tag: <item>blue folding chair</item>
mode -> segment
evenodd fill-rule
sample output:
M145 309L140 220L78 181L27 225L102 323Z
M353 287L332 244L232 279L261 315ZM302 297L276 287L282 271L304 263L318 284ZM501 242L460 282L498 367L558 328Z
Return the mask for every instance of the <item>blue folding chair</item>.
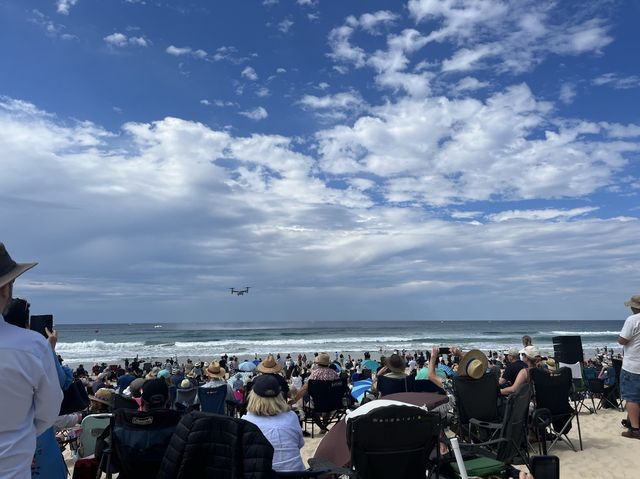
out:
M200 387L198 389L198 396L201 407L201 411L206 412L220 414L225 414L225 402L227 391L227 385L223 385L214 388Z

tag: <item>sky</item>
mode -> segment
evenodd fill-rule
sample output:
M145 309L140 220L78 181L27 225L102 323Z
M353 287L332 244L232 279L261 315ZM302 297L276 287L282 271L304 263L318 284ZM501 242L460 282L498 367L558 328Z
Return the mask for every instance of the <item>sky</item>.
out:
M242 0L0 0L0 236L15 260L41 263L16 281L15 295L30 299L33 314L53 312L57 322L181 322L407 320L623 319L628 313L622 302L640 291L640 189L640 63L638 59L640 1L445 0ZM228 288L252 287L248 295L232 296Z

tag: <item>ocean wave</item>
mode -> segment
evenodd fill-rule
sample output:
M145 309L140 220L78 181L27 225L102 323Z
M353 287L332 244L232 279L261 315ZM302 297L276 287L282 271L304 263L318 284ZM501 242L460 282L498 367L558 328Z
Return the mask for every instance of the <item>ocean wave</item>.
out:
M613 335L618 336L620 331L551 331L549 332L540 332L539 335L550 336L561 336L565 335L578 336L609 336Z

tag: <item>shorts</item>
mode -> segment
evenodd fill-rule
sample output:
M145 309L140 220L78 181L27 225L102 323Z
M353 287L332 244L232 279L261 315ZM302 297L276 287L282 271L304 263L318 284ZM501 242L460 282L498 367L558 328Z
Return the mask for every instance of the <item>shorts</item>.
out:
M640 403L640 374L635 374L622 369L620 377L620 391L622 400L628 401L634 403Z

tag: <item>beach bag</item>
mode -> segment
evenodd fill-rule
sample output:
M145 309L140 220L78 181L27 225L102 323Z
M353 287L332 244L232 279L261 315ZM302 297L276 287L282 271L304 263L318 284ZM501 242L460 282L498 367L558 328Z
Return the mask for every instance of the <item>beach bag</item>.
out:
M486 457L479 457L477 458L463 461L469 478L470 477L474 476L483 477L494 475L501 477L506 473L506 464L502 462ZM455 461L450 464L457 477L461 477L458 465Z
M64 396L61 405L59 415L64 415L84 410L89 407L89 403L90 403L86 388L79 379L75 379L64 392L63 390Z

